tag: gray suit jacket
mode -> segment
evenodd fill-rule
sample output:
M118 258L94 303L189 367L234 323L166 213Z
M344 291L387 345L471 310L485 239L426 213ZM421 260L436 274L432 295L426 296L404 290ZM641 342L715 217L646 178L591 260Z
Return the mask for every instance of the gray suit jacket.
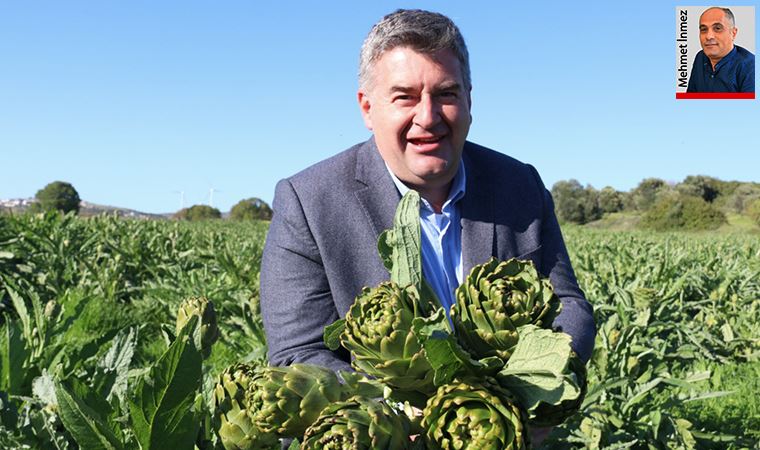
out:
M323 342L323 328L345 314L364 286L375 286L390 278L378 254L376 244L379 233L391 226L400 197L372 138L278 183L273 204L274 213L264 250L261 271L261 309L268 342L270 364L287 365L298 362L315 364L337 369L349 369L349 354L327 350ZM462 246L464 274L493 256L503 260L513 257L533 260L542 274L548 275L564 306L553 325L573 336L573 348L586 361L593 347L595 331L591 308L577 284L554 213L553 202L534 168L495 151L467 142L462 156L467 172L466 194L461 203Z

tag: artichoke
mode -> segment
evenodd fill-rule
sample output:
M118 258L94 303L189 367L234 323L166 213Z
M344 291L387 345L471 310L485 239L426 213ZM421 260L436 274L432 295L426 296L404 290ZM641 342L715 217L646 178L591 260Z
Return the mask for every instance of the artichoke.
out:
M345 401L328 406L313 425L307 429L300 450L314 449L349 450L397 450L409 449L411 443L409 436L410 424L409 420L405 415L397 413L385 403L359 396L355 396Z
M517 328L523 325L530 324L549 329L560 308L560 302L548 280L540 277L532 261L524 261L515 259L499 262L493 258L487 263L475 266L468 277L456 291L456 300L451 309L452 324L460 342L476 359L497 356L506 362L509 358L519 339Z
M435 395L429 399L423 413L422 425L427 431L427 438L432 448L438 448L442 450L457 449L493 449L508 450L529 448L525 414L507 392L491 381L486 380L476 383L462 382L441 386Z
M46 319L54 321L57 319L61 311L61 306L55 300L51 300L46 303L44 310L44 315Z
M212 302L203 297L192 297L183 301L178 309L176 323L176 335L187 324L190 318L194 315L199 316L199 340L197 337L195 343L203 356L204 359L210 355L212 346L219 338L219 332L215 310Z
M240 450L270 448L279 448L279 441L274 435L259 432L248 413L245 401L245 393L256 376L253 368L240 364L228 368L220 375L213 392L214 406L214 427L225 449L230 450Z
M371 376L399 391L406 392L417 392L428 396L434 392L433 377L434 372L427 359L423 348L412 330L412 320L432 309L431 305L421 303L417 289L412 286L402 288L391 282L385 282L373 289L365 288L352 305L346 316L345 328L341 336L341 344L352 353L353 358L352 364L355 369Z
M329 404L344 400L347 396L335 373L328 369L316 366L301 364L295 364L288 367L267 367L262 369L246 390L246 401L248 412L257 428L265 433L272 433L280 437L301 437L305 431L317 418L322 410Z
M569 367L574 377L577 384L580 388L580 394L576 399L563 401L557 405L551 405L547 403L540 403L531 414L530 425L540 427L545 427L556 426L562 423L568 418L573 415L579 410L587 392L587 371L586 366L580 358L573 352L569 362Z

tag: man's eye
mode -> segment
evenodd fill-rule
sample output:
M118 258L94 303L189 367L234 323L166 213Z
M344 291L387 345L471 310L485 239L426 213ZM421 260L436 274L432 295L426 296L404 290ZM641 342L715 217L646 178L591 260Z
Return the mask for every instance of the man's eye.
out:
M413 96L409 95L398 95L393 98L394 101L398 101L407 102L413 100Z
M444 102L453 102L457 100L459 96L457 92L453 91L445 91L447 92L443 92L438 95L439 99Z

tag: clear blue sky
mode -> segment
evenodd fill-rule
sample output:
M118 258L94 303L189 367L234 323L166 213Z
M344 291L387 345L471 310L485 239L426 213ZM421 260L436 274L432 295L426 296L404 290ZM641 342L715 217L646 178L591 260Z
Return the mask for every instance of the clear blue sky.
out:
M543 2L533 7L526 1L508 7L505 2L368 2L346 1L305 2L207 1L14 1L0 2L0 198L29 198L50 180L71 181L84 200L152 212L169 212L178 209L182 190L187 205L207 202L210 187L216 189L213 205L225 211L242 198L257 196L270 203L276 181L367 138L355 99L358 50L373 22L398 7L418 7L447 13L459 26L470 49L473 80L473 125L468 138L535 165L548 186L561 179L576 178L583 184L629 190L647 176L680 182L688 174L705 174L727 180L760 181L760 101L675 101L675 2L603 2L583 7L577 2Z

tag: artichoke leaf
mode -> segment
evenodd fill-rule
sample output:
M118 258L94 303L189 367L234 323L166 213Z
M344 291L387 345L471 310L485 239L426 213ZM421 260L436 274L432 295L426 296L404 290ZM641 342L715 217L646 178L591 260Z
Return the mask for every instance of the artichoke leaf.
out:
M496 357L485 358L481 360L475 360L459 344L456 338L451 332L450 324L442 307L438 309L429 317L417 317L412 322L412 330L423 347L429 363L434 370L434 376L433 380L435 387L450 383L455 377L465 374L476 375L493 375L503 366L500 359Z
M326 347L331 350L336 351L340 346L340 337L344 330L346 321L345 319L339 319L324 328L323 337Z
M393 228L384 231L380 236L378 242L378 250L385 266L390 271L391 281L401 286L415 285L419 287L423 277L422 272L421 249L421 233L419 217L419 206L420 198L418 193L410 189L402 198L396 210Z
M525 325L518 329L520 338L514 352L504 368L498 373L497 378L501 386L513 393L520 403L531 415L540 404L558 405L562 402L577 399L582 393L576 376L570 368L570 362L573 355L570 344L572 338L567 334L554 332L531 325Z

